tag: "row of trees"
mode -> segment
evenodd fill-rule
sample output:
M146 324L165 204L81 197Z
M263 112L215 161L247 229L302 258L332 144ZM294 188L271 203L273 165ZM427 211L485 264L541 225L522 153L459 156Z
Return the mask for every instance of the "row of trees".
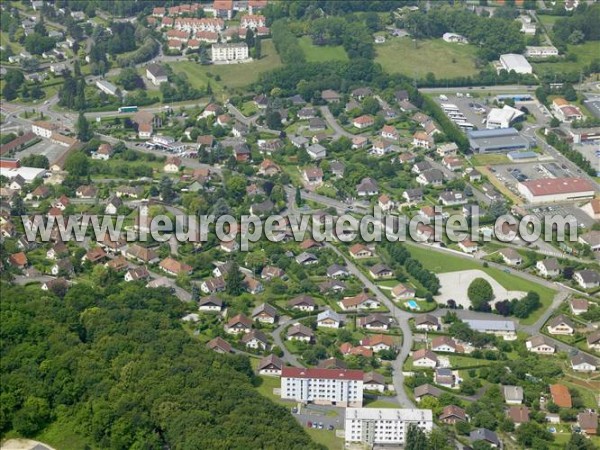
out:
M344 17L324 17L311 21L309 25L309 33L315 45L342 45L351 59L360 58L373 59L375 55L372 41L371 32L364 23L353 16L348 16Z
M409 251L405 247L386 240L383 245L383 247L390 257L392 268L404 267L407 273L417 280L424 288L428 290L431 295L434 295L438 293L440 286L439 278L432 272L424 268L420 261L412 258Z
M286 20L276 20L271 27L271 32L273 41L275 48L284 64L296 66L297 65L304 64L306 61L304 53L299 44L298 39L290 30Z

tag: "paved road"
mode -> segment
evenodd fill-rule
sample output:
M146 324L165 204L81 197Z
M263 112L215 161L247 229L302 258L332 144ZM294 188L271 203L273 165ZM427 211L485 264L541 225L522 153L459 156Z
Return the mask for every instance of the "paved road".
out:
M330 127L334 130L335 134L333 136L333 140L338 140L342 135L350 139L351 139L358 135L354 135L345 130L335 119L327 105L319 107L324 118Z
M281 348L284 354L282 358L285 362L290 364L296 367L303 367L304 365L300 362L296 356L288 350L284 344L281 334L286 327L295 323L298 322L299 318L296 318L281 322L280 322L277 328L271 333L273 337L275 345Z
M378 300L387 306L402 331L402 345L396 359L392 362L393 370L393 382L396 393L396 397L401 407L407 408L414 407L413 403L407 395L404 389L403 363L407 358L412 348L413 342L413 336L408 321L413 315L400 309L367 277L360 271L356 265L332 244L326 243L326 246L331 249L339 256L343 258L350 272L355 276L368 288L374 293Z

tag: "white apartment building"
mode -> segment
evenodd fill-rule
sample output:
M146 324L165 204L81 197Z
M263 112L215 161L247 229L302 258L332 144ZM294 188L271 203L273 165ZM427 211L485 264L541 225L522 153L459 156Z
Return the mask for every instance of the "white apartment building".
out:
M525 54L526 57L545 58L549 57L558 56L559 52L557 48L553 46L527 46Z
M32 124L32 132L36 135L45 138L50 139L54 130L57 128L55 125L48 122L42 121L37 121Z
M298 402L307 403L311 402L316 404L346 407L350 406L361 407L363 399L363 382L364 374L363 370L330 369L283 367L281 377L281 398L293 400Z
M367 408L347 408L345 419L345 444L356 443L366 444L370 449L375 445L403 445L410 425L415 425L426 433L431 431L433 426L432 411L423 409L389 409Z
M247 43L225 43L223 44L213 44L211 48L212 62L224 61L242 61L248 59L249 55Z

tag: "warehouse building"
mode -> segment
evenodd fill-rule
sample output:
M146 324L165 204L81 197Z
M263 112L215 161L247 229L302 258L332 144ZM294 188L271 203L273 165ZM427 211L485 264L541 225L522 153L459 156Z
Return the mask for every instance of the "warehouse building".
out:
M475 153L506 152L521 150L528 150L531 144L527 139L521 136L515 128L500 128L502 129L478 130L468 132L468 137L471 150Z
M502 54L499 61L500 63L499 71L503 69L509 72L513 71L519 74L530 74L533 72L532 67L523 55L515 54Z
M503 108L492 108L489 113L486 120L486 128L490 129L509 128L514 121L523 117L524 113L521 111L508 105L504 105Z
M347 408L345 422L345 438L346 444L359 443L365 444L370 448L381 445L403 445L410 425L415 425L426 433L431 432L433 426L432 411L427 409L395 409L363 408Z
M530 180L518 183L517 187L520 194L530 203L547 203L571 201L575 201L593 198L595 193L592 184L583 178L568 177L562 178Z

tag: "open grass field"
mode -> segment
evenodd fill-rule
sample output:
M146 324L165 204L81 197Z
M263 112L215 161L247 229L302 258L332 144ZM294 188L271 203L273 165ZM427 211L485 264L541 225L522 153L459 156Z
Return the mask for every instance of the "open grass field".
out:
M548 62L532 63L533 68L535 73L539 74L548 71L552 71L557 73L564 72L577 72L584 66L588 65L594 59L600 58L600 41L590 41L580 45L568 45L568 51L577 55L577 60L573 62L573 61Z
M391 401L384 400L380 399L375 400L367 398L365 398L364 401L364 407L375 408L389 408L393 409L395 408L399 408L398 404Z
M209 80L214 93L219 94L231 91L251 84L257 81L260 74L281 66L281 61L275 49L271 40L263 40L262 45L262 59L248 63L241 64L219 65L208 65L204 66L191 61L183 61L172 63L171 66L176 73L185 73L193 87L204 88ZM219 81L215 80L216 76L220 77ZM208 74L212 74L211 78Z
M311 38L308 36L304 36L299 39L299 44L305 55L307 62L316 62L339 61L348 61L348 57L345 50L342 46L317 46L313 44Z
M511 162L506 155L502 154L476 154L471 157L471 161L474 166L484 166L491 165L508 164Z
M539 14L541 15L537 15L538 18L549 33L551 31L556 21L561 18L561 16L557 16L543 15Z
M344 440L336 437L336 432L334 431L325 430L310 428L306 428L305 430L310 437L315 442L324 446L330 450L336 450L344 447Z
M375 61L381 64L384 70L389 73L401 73L412 77L423 78L430 72L438 78L452 78L473 75L479 72L475 66L475 57L476 47L469 45L463 45L446 43L441 39L417 41L417 48L411 39L403 38L396 38L387 40L384 44L376 46L377 56Z
M413 245L409 245L409 249L412 256L420 261L426 269L431 270L436 273L440 273L465 270L476 269L482 270L492 277L501 285L506 289L518 291L536 291L540 296L542 306L526 319L521 319L520 322L526 325L532 324L539 318L543 311L547 309L551 303L556 291L547 287L534 283L524 279L491 267L485 268L477 262L462 258L450 255L445 255L442 257L436 252L431 252L421 246Z

